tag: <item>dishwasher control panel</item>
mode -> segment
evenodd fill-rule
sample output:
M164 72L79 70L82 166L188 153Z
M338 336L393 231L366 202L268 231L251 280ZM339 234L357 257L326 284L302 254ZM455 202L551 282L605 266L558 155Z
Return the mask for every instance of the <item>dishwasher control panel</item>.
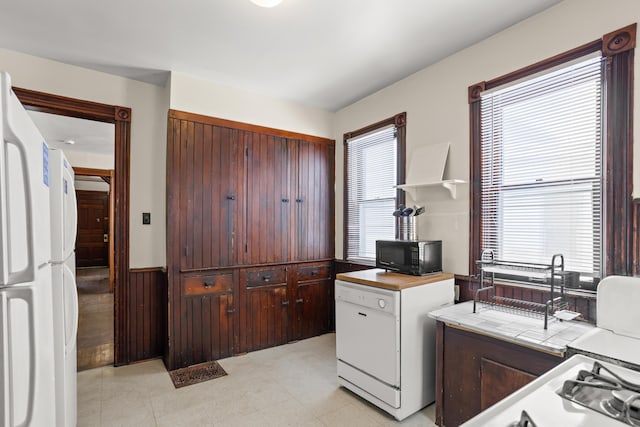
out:
M336 280L335 295L336 302L340 301L361 306L395 315L399 314L400 310L400 292L396 291L388 290L375 287Z

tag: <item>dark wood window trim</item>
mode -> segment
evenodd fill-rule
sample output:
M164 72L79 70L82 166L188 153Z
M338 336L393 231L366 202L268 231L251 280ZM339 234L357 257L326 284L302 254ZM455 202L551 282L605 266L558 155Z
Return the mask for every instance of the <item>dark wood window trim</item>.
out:
M348 162L346 145L349 139L356 137L392 124L396 126L397 134L398 153L397 162L397 169L396 173L397 179L397 184L405 184L406 158L406 112L402 112L384 120L375 123L354 131L343 134L344 151L343 166L344 171L343 180L343 219L343 259L347 260L347 235L348 213L347 169ZM397 189L396 198L396 207L405 203L405 193L402 189Z
M114 357L116 366L128 364L130 360L129 345L129 322L128 311L129 297L128 273L129 263L129 198L131 109L126 107L98 103L13 87L13 89L21 103L30 110L115 124L115 170L114 179L115 183L114 230L114 282L115 289L114 298L115 302Z
M480 257L481 227L480 214L481 208L480 97L481 92L553 67L594 52L601 51L606 60L605 79L605 114L607 126L605 140L606 160L605 185L605 214L604 245L605 259L604 274L630 275L637 272L638 262L635 255L640 252L637 235L633 233L637 213L632 213L632 193L633 141L632 137L633 101L633 63L637 24L633 24L607 34L600 39L500 77L470 86L468 92L470 108L470 227L469 275L479 274L475 263Z

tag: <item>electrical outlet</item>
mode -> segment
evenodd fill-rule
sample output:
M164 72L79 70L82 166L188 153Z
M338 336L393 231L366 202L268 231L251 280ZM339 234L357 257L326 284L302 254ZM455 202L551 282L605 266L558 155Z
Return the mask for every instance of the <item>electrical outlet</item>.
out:
M148 212L143 212L142 215L142 223L143 225L147 225L151 224L151 214Z

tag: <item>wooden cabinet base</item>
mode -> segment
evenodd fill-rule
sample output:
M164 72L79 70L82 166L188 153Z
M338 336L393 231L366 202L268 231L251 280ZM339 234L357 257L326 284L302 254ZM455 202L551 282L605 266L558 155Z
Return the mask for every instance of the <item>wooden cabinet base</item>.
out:
M437 353L436 366L436 423L441 426L458 426L498 401L512 393L542 374L560 363L563 358L464 330L451 327L441 322L437 322L436 349Z

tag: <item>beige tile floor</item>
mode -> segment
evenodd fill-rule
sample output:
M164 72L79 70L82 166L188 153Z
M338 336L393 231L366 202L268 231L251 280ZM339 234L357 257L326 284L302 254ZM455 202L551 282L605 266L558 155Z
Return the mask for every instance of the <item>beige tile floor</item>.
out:
M228 372L227 376L179 389L174 388L161 359L117 368L103 367L78 373L78 426L335 426L434 426L434 404L399 423L390 416L338 385L336 379L335 334L321 336L269 349L221 360L220 364Z

